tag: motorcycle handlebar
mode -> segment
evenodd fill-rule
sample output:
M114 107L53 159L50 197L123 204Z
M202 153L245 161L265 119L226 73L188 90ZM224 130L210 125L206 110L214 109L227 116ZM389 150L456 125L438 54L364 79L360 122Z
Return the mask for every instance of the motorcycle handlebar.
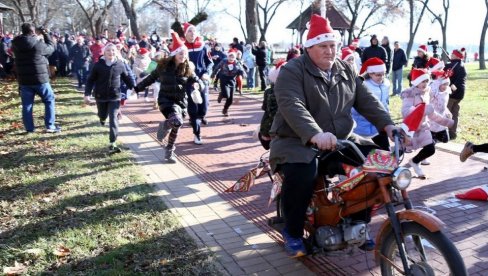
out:
M356 144L351 141L342 139L338 139L336 143L336 147L335 150L331 151L323 151L319 149L314 145L312 149L317 152L317 156L319 156L324 159L331 154L335 152L340 151L346 148L351 148L355 153L363 162L367 159L359 149ZM323 157L322 154L325 153Z

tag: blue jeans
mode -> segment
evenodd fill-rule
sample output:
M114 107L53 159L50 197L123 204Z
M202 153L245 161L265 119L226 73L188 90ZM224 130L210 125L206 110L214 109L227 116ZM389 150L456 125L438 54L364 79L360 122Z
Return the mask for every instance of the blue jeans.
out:
M89 71L87 66L83 64L81 64L77 65L73 64L73 70L76 74L78 81L78 88L81 88L82 86L82 85L86 84L87 76L88 78L88 73Z
M248 72L247 73L247 88L249 89L253 89L255 86L255 79L254 81L255 73L255 67L253 68L249 68Z
M393 75L392 79L393 85L393 95L397 95L401 93L402 91L402 80L403 68L393 71Z
M33 107L35 95L39 95L41 99L45 106L45 112L44 117L45 125L46 129L55 129L55 98L54 93L49 83L43 83L45 84L33 85L19 85L19 89L21 94L22 108L22 116L24 127L27 132L33 132L35 128L34 124L33 115Z
M110 101L104 102L98 101L96 102L97 106L98 114L100 122L106 123L107 116L109 119L109 139L110 143L116 142L118 135L119 122L118 121L117 114L119 113L120 105L120 101L119 100L115 101Z

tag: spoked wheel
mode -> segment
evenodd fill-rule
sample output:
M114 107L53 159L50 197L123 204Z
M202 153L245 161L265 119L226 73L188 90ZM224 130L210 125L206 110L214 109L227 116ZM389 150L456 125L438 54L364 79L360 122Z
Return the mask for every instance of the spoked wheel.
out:
M414 222L404 222L401 224L407 259L410 269L413 276L421 276L446 275L461 276L468 275L463 261L457 249L451 241L441 232L431 232L422 226ZM395 238L391 230L382 243L381 250L382 257L380 262L382 275L405 275L397 270L395 266L403 271L404 270Z

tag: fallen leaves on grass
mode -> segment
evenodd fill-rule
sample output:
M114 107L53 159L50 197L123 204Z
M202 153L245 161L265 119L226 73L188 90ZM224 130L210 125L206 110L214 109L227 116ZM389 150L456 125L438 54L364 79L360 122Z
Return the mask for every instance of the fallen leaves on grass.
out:
M4 267L3 272L5 274L8 276L20 275L26 272L27 271L27 267L21 263L15 262L13 267Z
M58 245L53 252L54 255L58 257L65 257L70 255L71 253L70 249L62 245Z

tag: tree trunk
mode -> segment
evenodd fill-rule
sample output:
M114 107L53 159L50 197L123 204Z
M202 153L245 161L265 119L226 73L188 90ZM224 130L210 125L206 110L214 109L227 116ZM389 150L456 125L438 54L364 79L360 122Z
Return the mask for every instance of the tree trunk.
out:
M480 70L485 70L486 68L484 53L485 43L486 32L488 28L488 0L485 0L485 2L487 9L485 18L481 34L479 49L479 58Z
M134 0L132 0L131 4L128 3L128 0L121 0L121 2L124 8L126 15L130 22L130 27L133 35L139 40L141 39L140 34L138 28L137 18L137 14L135 10Z
M415 27L414 26L414 15L415 11L414 0L408 0L410 11L409 33L409 41L407 46L407 50L406 55L407 53L407 59L411 58L410 57L410 53L412 49L413 43L417 32L422 18L426 8L429 0L425 0L425 2L421 2L423 5L422 9L418 16Z
M246 11L245 9L246 19L247 43L257 42L257 10L256 12L257 6L257 0L246 0Z

